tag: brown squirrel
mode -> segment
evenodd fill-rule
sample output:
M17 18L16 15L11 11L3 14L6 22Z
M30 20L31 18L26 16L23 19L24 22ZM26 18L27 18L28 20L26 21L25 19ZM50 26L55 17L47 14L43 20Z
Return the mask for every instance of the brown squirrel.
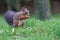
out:
M13 27L12 32L13 34L14 30L14 27L17 28L24 25L24 20L29 18L30 17L29 10L27 8L23 7L22 8L20 12L15 12L11 10L8 10L5 14L4 16L7 23Z
M5 14L4 16L7 23L13 27L19 27L24 25L24 20L30 17L29 10L27 8L23 7L22 8L20 12L15 12L11 10L8 10Z

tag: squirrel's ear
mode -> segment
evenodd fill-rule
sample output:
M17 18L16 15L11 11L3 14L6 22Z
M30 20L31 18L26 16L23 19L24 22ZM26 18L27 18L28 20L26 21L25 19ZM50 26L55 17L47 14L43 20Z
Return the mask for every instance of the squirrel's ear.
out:
M24 8L23 11L25 11Z
M21 10L24 11L25 11L25 8L23 6Z

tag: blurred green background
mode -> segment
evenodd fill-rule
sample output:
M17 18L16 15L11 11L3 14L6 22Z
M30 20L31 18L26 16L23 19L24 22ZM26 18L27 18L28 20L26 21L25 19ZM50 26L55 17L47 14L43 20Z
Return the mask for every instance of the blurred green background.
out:
M60 40L60 0L0 0L0 40ZM25 23L23 27L24 28L20 27L17 29L15 27L15 31L14 34L11 34L12 27L7 24L4 18L4 13L8 10L12 10L16 12L19 12L23 6L27 6L25 7L28 8L30 12L30 16L31 16L29 19L25 20Z

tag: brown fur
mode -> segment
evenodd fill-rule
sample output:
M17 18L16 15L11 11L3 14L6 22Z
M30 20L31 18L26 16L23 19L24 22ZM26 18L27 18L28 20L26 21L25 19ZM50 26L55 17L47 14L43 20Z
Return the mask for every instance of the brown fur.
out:
M26 9L26 8L22 8L21 11L16 13L15 18L13 19L13 26L15 26L15 27L23 26L24 25L24 20L29 18L29 10ZM19 21L21 21L21 24L20 25L18 25ZM26 10L25 10L26 9Z

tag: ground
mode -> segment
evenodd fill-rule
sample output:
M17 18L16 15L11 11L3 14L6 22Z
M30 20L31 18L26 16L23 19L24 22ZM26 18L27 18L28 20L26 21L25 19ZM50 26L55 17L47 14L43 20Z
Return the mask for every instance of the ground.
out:
M20 27L17 29L15 27L15 31L14 34L11 34L12 27L8 25L5 21L3 16L0 16L0 40L60 40L60 16L54 15L55 16L51 16L50 19L44 21L36 19L35 17L32 17L26 20L25 19L25 23L23 27L24 28Z

